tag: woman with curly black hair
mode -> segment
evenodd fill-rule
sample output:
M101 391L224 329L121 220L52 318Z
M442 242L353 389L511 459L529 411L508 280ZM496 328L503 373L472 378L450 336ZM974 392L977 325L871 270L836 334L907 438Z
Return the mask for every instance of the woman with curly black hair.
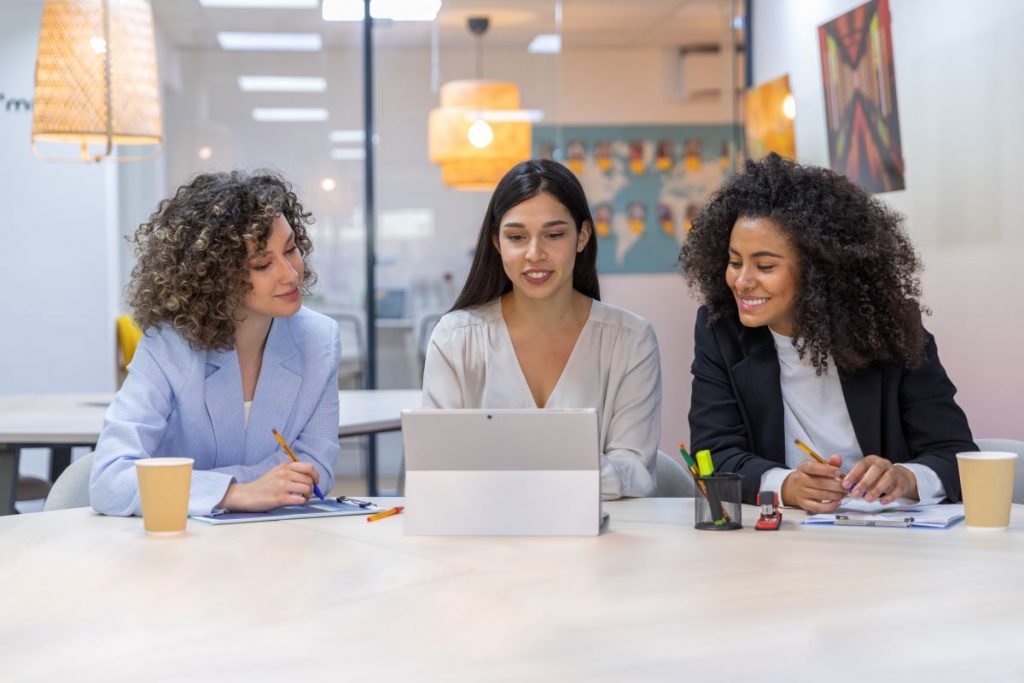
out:
M964 413L954 401L955 388L939 361L934 338L922 327L917 255L902 228L900 217L845 178L825 169L800 165L771 154L727 181L699 212L679 257L685 277L704 302L697 315L690 420L692 446L711 450L718 471L743 473L743 500L752 503L761 489L779 493L784 504L816 512L834 511L847 496L887 505L898 499L927 503L961 499L955 453L976 450ZM829 457L826 465L811 460L794 444L797 439Z
M312 248L305 226L313 221L287 183L275 174L237 172L201 174L163 202L133 236L138 256L127 298L143 332L125 381L109 409L95 453L90 482L91 503L97 511L117 516L141 513L134 462L146 457L187 456L195 459L189 502L190 515L210 514L213 510L259 511L305 502L318 485L329 492L339 451L337 374L340 349L337 326L331 319L302 307L302 294L316 279L306 260ZM292 462L282 455L271 429L277 429L292 446L300 462Z

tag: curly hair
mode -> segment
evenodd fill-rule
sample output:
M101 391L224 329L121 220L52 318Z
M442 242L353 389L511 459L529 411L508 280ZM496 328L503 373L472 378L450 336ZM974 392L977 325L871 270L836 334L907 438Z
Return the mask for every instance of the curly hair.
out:
M234 348L238 314L246 295L252 288L249 277L247 241L265 249L274 219L282 215L294 231L295 241L306 267L301 287L304 292L317 280L306 261L313 248L305 226L314 221L298 200L289 183L276 174L266 171L233 171L199 175L178 189L173 196L160 202L156 211L137 230L132 238L137 259L125 297L135 320L144 331L161 323L168 323L197 350L226 350Z
M798 253L800 277L792 318L796 347L801 358L808 357L819 375L826 370L831 360L844 378L873 363L898 362L913 368L924 360L924 332L920 315L928 310L920 305L919 259L902 226L902 218L846 178L826 169L798 164L773 153L758 161L747 161L743 172L730 178L699 211L678 258L690 289L697 292L708 310L710 323L737 311L734 295L725 282L732 228L740 217L769 219L778 225Z

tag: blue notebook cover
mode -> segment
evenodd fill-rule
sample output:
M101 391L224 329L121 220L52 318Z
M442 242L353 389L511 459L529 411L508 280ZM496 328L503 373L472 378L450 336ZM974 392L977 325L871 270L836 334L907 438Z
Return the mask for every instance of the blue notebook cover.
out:
M373 504L362 506L346 502L339 502L333 499L313 500L304 505L287 506L264 512L225 512L204 516L197 516L192 518L210 524L227 524L253 522L274 521L286 519L293 519L338 516L370 515L383 509Z

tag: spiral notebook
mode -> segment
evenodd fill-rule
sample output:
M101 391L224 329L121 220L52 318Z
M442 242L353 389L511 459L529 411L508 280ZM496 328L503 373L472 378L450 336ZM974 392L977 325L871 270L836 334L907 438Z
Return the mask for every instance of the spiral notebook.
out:
M801 523L808 525L861 526L874 527L904 527L944 529L953 526L964 518L963 505L942 504L900 508L871 512L866 512L839 508L835 513L811 515Z
M222 512L191 518L210 524L225 524L272 521L292 519L339 516L369 515L382 510L379 506L367 501L351 502L329 498L325 500L312 500L304 505L286 506L265 512Z

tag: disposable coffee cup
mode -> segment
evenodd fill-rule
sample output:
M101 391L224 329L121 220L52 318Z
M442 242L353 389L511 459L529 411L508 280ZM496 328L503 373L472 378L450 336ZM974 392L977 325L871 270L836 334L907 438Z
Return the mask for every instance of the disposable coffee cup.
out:
M136 461L136 467L145 532L161 535L171 535L184 533L186 526L191 477L194 460L190 458L176 457L150 457Z
M1016 467L1018 458L1017 454L1011 452L984 451L958 453L957 458L965 511L965 522L967 527L974 529L1004 529L1009 526Z

